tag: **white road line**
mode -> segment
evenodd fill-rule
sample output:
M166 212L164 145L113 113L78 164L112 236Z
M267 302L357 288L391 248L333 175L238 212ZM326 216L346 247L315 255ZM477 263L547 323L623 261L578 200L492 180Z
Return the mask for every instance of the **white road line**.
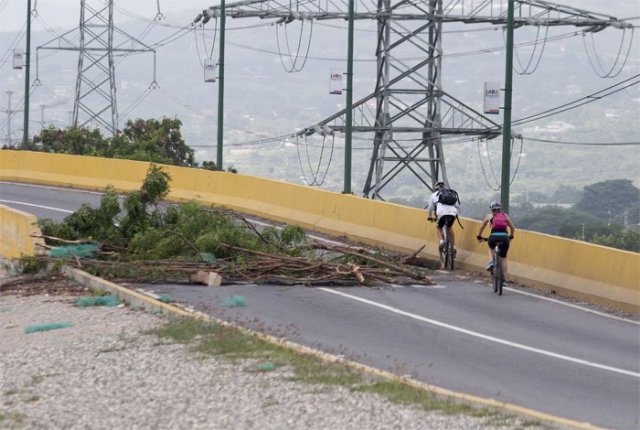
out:
M512 342L449 324L439 321L427 318L386 305L356 296L324 287L320 287L317 289L346 298L373 306L394 313L443 328L506 346L523 350L590 367L634 377L640 378L640 373L613 367L545 350L528 346L523 344Z
M590 313L605 317L638 325L640 325L640 321L637 321L622 317L617 316L594 310L578 305L561 301L556 299L550 298L536 294L518 290L510 287L505 287L504 289L515 293L536 298L542 300L551 302Z
M5 203L21 205L49 210L72 214L74 212L72 211L60 208L56 208L48 206L32 204L30 203L15 201L0 199L0 202Z

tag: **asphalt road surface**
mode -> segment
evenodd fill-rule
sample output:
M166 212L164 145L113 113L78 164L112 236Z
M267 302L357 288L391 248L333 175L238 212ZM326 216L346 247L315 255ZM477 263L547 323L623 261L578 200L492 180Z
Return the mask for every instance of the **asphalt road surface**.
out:
M362 363L401 374L444 388L512 403L547 413L612 429L640 429L640 326L637 321L599 312L589 308L536 295L519 288L507 288L501 298L493 293L487 278L460 272L435 272L436 286L389 286L382 288L357 287L341 288L259 285L232 285L216 288L183 284L138 286L150 294L169 294L178 302L209 314L325 351L338 354ZM69 190L0 183L0 203L42 216L60 220L84 201L96 205L100 195ZM234 295L246 297L245 307L227 308L221 304Z

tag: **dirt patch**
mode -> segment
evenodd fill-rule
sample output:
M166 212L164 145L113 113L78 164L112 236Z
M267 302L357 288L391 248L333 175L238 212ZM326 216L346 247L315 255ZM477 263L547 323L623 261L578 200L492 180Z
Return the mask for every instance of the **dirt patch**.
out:
M79 296L87 293L89 289L70 280L66 277L57 273L38 273L36 274L26 274L10 277L0 277L0 296L14 295L19 296L50 295L64 295Z

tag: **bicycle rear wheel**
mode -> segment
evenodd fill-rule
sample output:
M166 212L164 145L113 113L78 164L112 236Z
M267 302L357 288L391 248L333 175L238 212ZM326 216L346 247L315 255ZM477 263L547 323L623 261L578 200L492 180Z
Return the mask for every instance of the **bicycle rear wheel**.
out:
M447 269L447 265L448 263L447 258L447 254L448 242L449 240L447 228L446 227L442 229L443 239L443 244L439 246L439 253L441 266L441 269Z
M447 241L445 242L446 250L446 262L445 267L449 270L453 270L454 268L454 247L452 242L450 238L450 233L447 227Z
M502 295L503 279L503 274L502 259L498 254L496 257L496 263L494 269L494 292L498 292L498 295Z

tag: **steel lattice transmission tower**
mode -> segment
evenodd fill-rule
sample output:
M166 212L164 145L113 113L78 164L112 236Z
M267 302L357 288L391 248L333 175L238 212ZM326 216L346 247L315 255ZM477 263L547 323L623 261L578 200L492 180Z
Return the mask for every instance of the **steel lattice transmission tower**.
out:
M448 183L442 141L443 137L459 135L493 138L501 134L502 126L450 95L442 86L442 47L443 25L451 23L506 25L507 21L507 3L503 0L450 0L444 5L442 0L377 0L377 2L356 0L354 20L377 20L376 85L372 93L353 103L354 117L353 132L370 136L372 143L372 156L363 194L368 197L382 199L381 191L401 173L415 176L425 187L432 189L435 182L441 179ZM245 0L226 4L226 16L237 18L255 17L279 19L279 23L286 24L296 20L348 20L347 2L331 2L320 0L309 0L283 3L276 0ZM583 28L587 31L598 31L607 27L625 28L631 25L610 16L540 0L515 0L515 26L573 26ZM322 132L344 132L345 109L302 131L301 135ZM202 12L209 18L219 16L220 6L214 6Z
M78 29L71 30L39 47L37 49L66 50L79 51L72 124L80 127L95 126L102 128L112 134L118 129L118 116L115 71L117 58L137 53L154 52L153 82L155 82L155 51L144 43L115 26L114 21L114 0L80 0L80 17ZM74 36L77 30L78 36Z

